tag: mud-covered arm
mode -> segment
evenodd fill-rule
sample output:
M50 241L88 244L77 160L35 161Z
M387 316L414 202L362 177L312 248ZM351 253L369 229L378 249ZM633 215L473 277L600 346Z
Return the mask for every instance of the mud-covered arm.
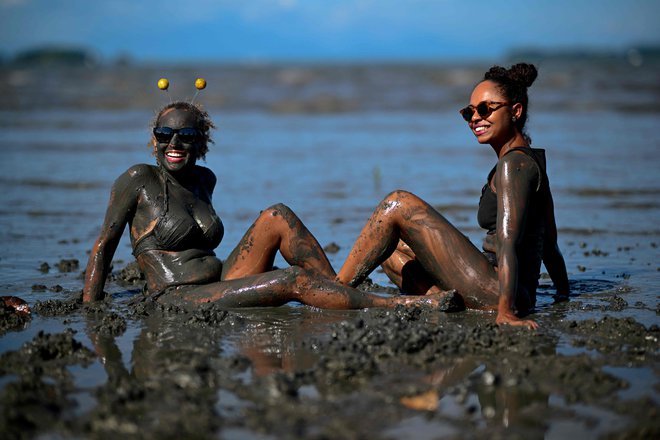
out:
M546 208L546 230L544 239L543 256L543 262L555 286L558 298L568 298L570 291L565 262L558 245L557 240L557 231L554 213L554 205L551 193Z
M512 308L515 303L519 266L516 250L516 246L523 237L526 217L531 195L536 191L540 177L538 168L532 159L522 154L515 153L504 156L498 163L495 178L498 204L497 227L497 247L499 290L499 299L496 322L500 324L520 325L535 329L538 325L533 321L520 319L513 312Z
M120 176L113 185L108 206L100 233L92 248L85 274L85 281L83 291L83 302L101 300L104 296L103 288L115 252L126 225L135 212L137 204L137 193L135 184L136 172L132 168Z

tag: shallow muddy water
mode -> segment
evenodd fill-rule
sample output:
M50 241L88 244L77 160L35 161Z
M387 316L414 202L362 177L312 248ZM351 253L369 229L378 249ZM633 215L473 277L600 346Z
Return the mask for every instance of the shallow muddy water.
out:
M125 68L51 72L0 70L0 140L2 144L0 228L0 294L23 297L33 310L31 319L21 323L4 314L0 340L0 431L8 437L101 437L115 435L158 438L166 434L216 438L564 438L651 438L660 434L657 411L660 398L658 351L660 208L660 138L657 134L658 66L555 64L541 67L539 81L532 87L529 131L536 147L547 149L548 172L554 194L560 246L566 259L573 295L570 302L553 305L550 281L542 278L537 314L541 329L534 333L493 327L494 315L471 312L445 314L424 310L321 311L294 304L272 309L182 311L127 304L140 293L140 282L127 284L118 271L133 261L128 236L123 237L113 263L117 277L105 287L114 297L109 303L85 309L72 300L82 288L81 272L101 223L113 180L133 163L154 162L147 145L154 109L171 99L154 86L160 76L170 77L173 98L189 98L195 76L205 76L210 86L196 99L205 105L218 127L206 163L219 177L213 204L227 230L217 254L224 259L263 207L282 201L294 210L324 246L335 244L329 260L337 270L370 212L386 193L402 187L426 199L478 244L482 235L475 220L479 191L496 157L487 147L477 145L458 113L485 66L277 66L273 67ZM379 286L392 287L382 272L371 277Z

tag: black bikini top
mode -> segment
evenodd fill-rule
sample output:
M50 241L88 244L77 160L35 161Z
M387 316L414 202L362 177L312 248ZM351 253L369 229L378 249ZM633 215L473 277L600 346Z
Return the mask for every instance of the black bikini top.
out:
M477 216L478 223L482 228L487 230L489 234L495 233L497 222L497 194L491 189L490 182L496 170L497 165L495 165L488 175L486 183L482 189ZM548 180L545 168L545 150L541 149L534 149L522 147L517 147L508 151L505 155L515 151L520 151L526 154L533 159L539 168L541 175L541 179L536 189L536 193L543 192L543 189L548 187Z
M191 249L213 250L219 245L224 234L223 224L210 203L204 205L207 209L196 209L193 215L192 208L176 200L170 200L169 185L180 186L180 184L173 180L163 171L159 169L158 176L163 186L163 209L153 229L133 243L133 253L135 257L149 250L176 251Z

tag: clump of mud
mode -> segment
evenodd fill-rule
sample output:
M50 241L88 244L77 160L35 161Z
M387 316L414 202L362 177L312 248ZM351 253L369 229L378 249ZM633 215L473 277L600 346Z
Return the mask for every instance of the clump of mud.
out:
M45 317L65 316L80 310L82 307L82 292L81 292L71 294L68 298L61 300L54 299L43 301L37 301L33 307L34 312Z
M571 321L563 323L565 332L574 336L572 344L577 347L583 347L594 350L606 355L611 355L610 362L615 365L629 365L640 364L648 359L658 361L660 348L660 327L653 325L648 328L631 318L620 318L605 316L599 320Z
M400 295L401 293L399 289L395 287L387 286L383 286L373 282L370 278L366 278L361 284L357 286L357 289L364 292L374 292L385 293L393 295Z
M225 325L234 326L241 326L245 324L245 320L239 315L230 311L221 308L214 304L202 305L199 309L190 311L189 313L189 317L186 322L187 326L216 327Z
M334 254L338 252L341 248L337 243L333 241L324 247L323 248L324 252L331 254Z
M76 364L86 365L97 356L74 338L75 331L70 330L64 333L52 334L40 331L31 342L26 343L17 351L3 353L0 357L0 374L6 374L11 373L23 375L35 374L40 375L45 373L51 376L58 370L67 365Z
M123 286L132 286L143 285L145 282L145 277L138 265L137 262L134 261L129 263L121 269L119 271L111 273L109 277L109 281L114 281Z
M75 259L61 259L56 265L59 271L59 272L66 273L75 271L79 269L79 260Z
M115 312L110 311L101 317L101 322L94 327L94 332L98 334L104 335L119 336L125 332L127 327L127 323L125 318Z
M75 339L73 330L58 334L38 333L32 341L25 344L17 351L3 353L0 357L0 378L10 375L17 376L17 380L8 383L0 394L0 405L3 409L0 413L0 430L8 438L30 438L37 432L44 430L48 432L66 424L73 415L76 404L70 397L70 393L75 389L71 375L66 368L71 365L88 365L96 358L96 354L85 347Z

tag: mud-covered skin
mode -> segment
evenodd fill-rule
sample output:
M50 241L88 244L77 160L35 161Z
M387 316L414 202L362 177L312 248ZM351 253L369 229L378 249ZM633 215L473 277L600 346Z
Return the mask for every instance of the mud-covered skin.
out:
M283 204L277 204L262 212L245 234L226 260L224 264L222 275L222 280L232 280L259 273L265 272L272 269L275 256L278 250L289 265L314 271L326 278L331 279L335 278L335 272L319 243L293 211Z
M232 308L241 307L280 306L291 301L297 301L307 305L327 309L360 309L374 307L393 307L397 305L422 305L449 311L460 309L460 300L453 301L453 291L442 292L421 296L385 296L364 292L339 284L320 276L314 271L306 270L296 266L275 270L260 274L196 286L183 286L169 290L158 297L158 302L188 308L208 303L214 303L221 307Z
M352 286L360 284L367 275L390 257L401 240L407 244L414 254L415 260L425 271L439 289L456 289L464 299L468 307L474 307L482 303L495 304L497 296L496 275L495 271L482 254L468 239L428 204L414 195L404 191L395 191L386 197L378 206L359 236L337 278L341 282Z
M475 111L468 125L481 144L490 144L499 159L491 184L497 195L497 223L496 234L484 243L485 249L496 253L498 265L496 270L478 249L458 230L428 204L414 195L404 191L396 191L390 194L379 204L357 239L337 277L337 281L352 286L359 284L368 274L381 264L392 281L405 291L420 294L433 292L439 289L454 289L464 297L467 306L473 308L497 308L497 324L521 325L530 328L537 328L535 321L520 319L514 312L515 307L524 315L531 304L531 299L522 297L524 291L518 288L518 259L516 247L521 241L525 231L531 195L538 189L541 175L535 161L522 152L506 153L517 147L529 147L527 140L514 122L524 113L521 103L512 103L499 108L483 118ZM559 297L568 297L568 282L564 261L558 248L552 196L543 208L546 226L542 258L556 287ZM491 81L483 81L475 87L469 102L476 107L481 101L508 102L497 84Z
M204 215L213 212L211 198L216 182L214 174L206 168L196 165L196 146L182 143L176 134L168 144L158 143L152 136L152 141L160 169L142 164L133 166L119 177L114 183L101 232L92 250L87 268L84 292L84 301L97 300L103 297L102 287L108 272L110 263L125 227L128 223L133 244L153 230L163 210L163 200L168 197L170 203L181 203L203 228ZM152 250L138 255L137 260L146 277L149 290L158 291L176 283L181 284L198 283L219 280L220 262L205 249L190 249L179 252ZM172 110L163 112L157 123L172 128L194 127L197 122L193 114L182 110ZM169 186L170 193L176 193L176 198L163 193L163 186L158 174L161 170L167 177L179 184ZM167 151L175 151L185 156L171 163L166 156Z
M389 307L399 304L421 304L448 309L455 308L453 297L442 292L424 297L384 297L337 284L333 281L336 275L319 243L302 222L286 205L276 204L261 212L224 264L208 248L165 249L143 248L136 252L138 265L145 276L148 293L161 302L187 308L210 302L226 307L278 306L293 300L321 308L357 309L376 306ZM162 143L151 137L159 168L143 164L133 166L115 181L101 232L92 250L86 272L83 301L88 302L102 299L104 286L113 256L124 229L128 224L134 251L140 247L141 241L157 228L178 222L160 222L165 209L169 217L192 216L203 231L207 228L214 213L211 201L216 182L215 175L208 169L195 164L203 139L198 139L190 144L182 143L175 134L168 143ZM184 109L168 109L157 118L156 125L174 129L195 128L200 124L193 113ZM289 269L271 270L278 251L290 265Z

